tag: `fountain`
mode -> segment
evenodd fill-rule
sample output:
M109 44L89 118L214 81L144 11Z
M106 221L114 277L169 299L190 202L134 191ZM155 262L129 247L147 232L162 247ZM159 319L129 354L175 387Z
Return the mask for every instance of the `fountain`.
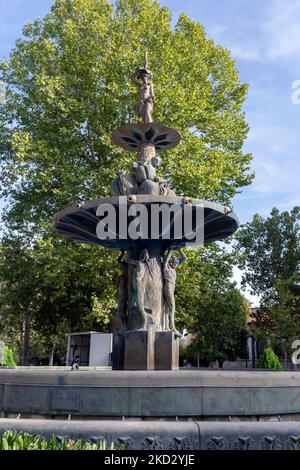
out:
M121 251L118 260L121 273L118 288L118 310L113 345L113 370L90 368L73 371L68 368L0 368L0 432L8 428L47 436L66 435L73 439L81 437L94 441L104 439L129 449L186 451L190 449L239 450L262 449L300 449L300 443L300 392L300 376L296 371L220 370L178 369L178 346L180 334L175 327L175 299L176 267L186 260L182 248L202 245L208 242L221 240L234 233L239 225L237 217L229 208L208 201L176 195L169 182L157 175L161 160L160 153L173 148L180 143L181 136L176 130L152 121L154 92L152 77L145 55L145 64L132 75L133 82L140 88L140 98L135 110L141 122L124 125L112 133L112 142L126 150L137 154L130 173L119 171L112 184L110 197L75 204L55 215L55 232L81 242L90 243Z
M133 164L131 173L119 171L111 186L112 196L105 198L75 205L60 212L55 217L55 230L59 233L82 242L97 244L113 249L117 248L122 250L118 260L121 271L118 292L118 313L117 330L114 335L113 358L113 368L129 370L156 370L178 369L179 333L175 327L175 298L176 268L186 258L181 248L201 242L221 240L235 232L239 225L237 217L230 209L207 201L178 196L165 179L156 175L161 161L159 153L173 148L180 143L181 137L177 131L165 125L154 123L152 118L154 93L152 79L153 75L147 64L147 56L145 52L144 66L137 69L131 78L139 88L140 94L135 110L142 122L124 125L113 132L112 142L127 151L136 153L136 160ZM110 210L116 217L106 232L107 214ZM139 213L139 233L130 229L138 226L135 217ZM190 227L188 231L184 230L188 224L184 222L190 216ZM198 230L198 237L190 237ZM177 249L178 256L174 256Z

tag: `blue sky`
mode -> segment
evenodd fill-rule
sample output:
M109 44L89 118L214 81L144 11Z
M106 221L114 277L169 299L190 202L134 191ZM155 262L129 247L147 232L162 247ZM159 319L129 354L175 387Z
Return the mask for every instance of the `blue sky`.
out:
M165 2L169 5L176 16L184 9L192 18L204 24L208 35L232 51L242 80L250 85L248 98L245 107L247 121L250 127L249 137L244 147L254 155L253 168L256 173L256 178L251 187L243 189L243 193L235 197L234 206L242 222L250 221L255 211L267 216L272 207L276 206L283 210L290 209L295 205L300 205L300 187L299 183L300 169L300 134L299 130L300 118L300 104L292 104L292 83L300 78L300 0L187 0L183 1L174 0Z
M283 210L289 210L295 205L300 205L300 187L299 183L300 167L299 151L300 147L300 93L292 101L292 83L298 80L300 89L300 0L184 0L161 0L162 4L168 5L172 11L175 20L183 10L192 18L204 24L208 36L232 51L242 80L250 85L248 98L244 108L250 128L249 136L244 149L251 152L254 158L252 166L256 173L255 181L239 195L234 198L234 206L242 223L249 221L256 212L266 216L274 205ZM7 57L16 39L20 37L23 24L28 20L45 15L53 2L52 0L0 0L0 57Z

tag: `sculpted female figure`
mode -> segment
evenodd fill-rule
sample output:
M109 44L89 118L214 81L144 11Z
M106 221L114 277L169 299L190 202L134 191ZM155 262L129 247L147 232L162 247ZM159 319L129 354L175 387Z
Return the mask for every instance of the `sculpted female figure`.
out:
M124 250L122 250L120 255L118 258L118 264L121 271L118 281L118 308L117 325L117 329L122 331L126 329L128 317L127 316L127 308L128 294L127 290L128 278L128 267L127 263L124 259Z
M180 258L176 258L173 254L173 250L169 249L163 263L164 287L164 293L166 308L167 323L170 330L174 332L176 337L181 337L181 334L176 330L175 325L175 296L176 274L176 268L186 259L186 255L179 248L178 252L180 253Z
M144 68L138 68L135 73L131 77L132 81L140 88L140 100L135 109L135 111L142 120L143 123L149 123L153 122L152 113L153 113L153 109L154 91L152 82L153 76L152 72L147 68L147 57L145 52L145 57Z
M139 314L140 318L140 325L141 325L139 329L143 330L147 330L147 314L145 310L144 304L145 286L144 279L146 266L149 260L149 254L146 248L141 252L138 260L129 258L127 256L126 262L134 266L133 270L132 279L132 292L131 307L136 308Z

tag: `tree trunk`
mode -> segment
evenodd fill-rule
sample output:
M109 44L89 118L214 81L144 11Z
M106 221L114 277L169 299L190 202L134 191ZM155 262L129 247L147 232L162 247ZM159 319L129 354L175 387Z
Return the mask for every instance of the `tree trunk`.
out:
M28 363L29 356L30 342L30 323L31 319L30 317L30 313L27 309L25 316L23 324L23 344L22 361L22 365L27 367Z

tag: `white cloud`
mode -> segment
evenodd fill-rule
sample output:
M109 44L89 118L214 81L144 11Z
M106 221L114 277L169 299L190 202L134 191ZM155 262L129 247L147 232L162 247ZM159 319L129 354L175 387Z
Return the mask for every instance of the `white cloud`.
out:
M263 35L267 41L266 56L270 59L274 59L296 57L299 55L300 34L300 2L297 0L283 0L277 0L274 4L274 8L270 13L270 17L262 27L264 33Z
M299 151L300 143L300 139L297 127L289 125L289 122L271 123L271 115L268 122L265 117L256 118L253 114L252 116L249 135L246 146L252 153L254 158L253 163L253 168L256 174L256 177L251 186L251 191L263 194L274 194L274 204L277 205L276 197L281 198L285 194L289 195L298 193L299 184L296 175L300 173L300 160L295 158Z
M232 52L234 58L247 61L275 61L281 59L289 59L293 58L297 59L299 55L300 33L300 0L276 0L268 1L264 0L264 2L254 1L247 4L247 8L244 2L236 4L231 1L231 9L233 13L230 19L225 16L226 24L226 29L222 23L216 23L209 28L209 32L216 39L224 43Z
M239 46L235 45L232 46L231 49L232 56L236 59L252 61L256 61L261 60L262 57L259 49L257 46L248 44L246 48L240 45Z
M297 126L289 125L288 122L272 123L271 120L272 116L270 116L270 121L266 123L266 119L252 118L249 113L250 129L247 140L247 145L251 145L254 151L258 145L260 147L260 151L263 150L264 154L264 158L272 154L272 160L279 157L287 158L289 155L295 156L295 151L299 149L300 145L300 137L297 131ZM300 116L300 107L299 109L299 118Z
M256 163L256 172L257 176L252 186L252 191L260 193L269 194L279 192L284 188L282 187L288 186L291 180L292 176L289 172L284 170L281 165L277 165L273 162L264 160Z

